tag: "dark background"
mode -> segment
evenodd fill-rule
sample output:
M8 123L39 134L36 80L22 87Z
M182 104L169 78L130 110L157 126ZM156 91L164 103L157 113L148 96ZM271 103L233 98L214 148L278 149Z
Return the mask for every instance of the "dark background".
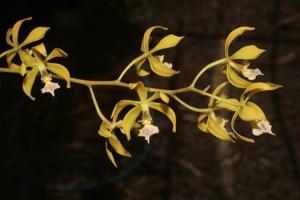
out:
M293 200L300 199L300 170L299 166L300 152L299 83L300 5L300 0L232 0L228 1L206 0L110 0L28 1L8 1L0 7L0 35L2 39L0 47L1 52L8 48L5 42L5 31L18 20L32 15L34 20L23 25L23 33L38 25L51 26L44 41L49 51L56 46L63 49L70 55L66 61L62 61L69 69L73 77L91 79L110 80L116 78L124 66L140 54L139 48L144 30L152 25L161 25L169 27L170 32L187 36L177 48L166 52L168 60L173 62L176 68L181 70L181 74L171 79L157 78L153 76L144 80L153 86L164 88L176 88L187 85L199 69L204 65L223 56L223 44L227 34L236 27L244 25L257 27L255 31L246 34L235 43L235 48L243 44L255 44L268 51L254 64L262 69L265 75L262 79L284 85L278 92L259 95L256 102L263 107L277 136L264 135L256 139L256 144L240 142L233 144L222 142L210 135L201 133L196 126L197 115L184 109L172 101L171 105L176 111L178 119L178 130L176 134L171 133L169 121L157 114L153 120L160 126L160 134L153 137L150 145L146 145L144 140L136 137L126 146L133 155L133 159L117 158L119 168L115 169L106 157L103 139L98 136L97 132L100 122L92 105L88 90L84 87L73 84L71 90L64 89L57 90L55 98L40 94L40 82L35 85L33 93L38 99L33 102L23 94L21 86L22 79L19 75L0 74L0 199L5 200L15 199L30 200L66 199L71 200L118 199L175 199L243 199L278 199ZM95 91L105 114L109 114L117 100L134 96L122 89L109 87L101 87ZM206 98L197 96L186 96L186 100L195 106L205 106ZM203 87L219 78L215 73L209 73L198 86ZM129 73L125 80L136 81L135 73Z

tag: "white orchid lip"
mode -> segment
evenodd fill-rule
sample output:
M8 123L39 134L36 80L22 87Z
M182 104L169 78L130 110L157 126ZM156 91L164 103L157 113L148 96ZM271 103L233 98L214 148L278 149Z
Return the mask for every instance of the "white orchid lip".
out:
M170 68L174 68L173 67L172 63L164 62L163 63L166 67L172 69Z
M160 62L161 63L165 66L170 69L173 68L173 64L168 62L164 62L164 59L165 55L161 55L159 56L158 57L158 58Z
M246 69L242 71L242 74L247 78L250 80L255 80L258 75L264 75L261 71L260 69L256 68L254 69Z
M256 123L256 127L252 129L252 131L253 135L258 136L263 135L261 134L267 133L272 135L276 135L272 132L272 126L269 121L265 120L262 120Z
M43 75L42 80L45 84L43 88L41 90L43 94L46 93L50 93L54 98L55 94L55 90L60 88L59 84L54 82L52 82L52 79L51 74L48 74L44 76Z
M139 130L139 132L138 136L143 137L144 137L148 144L150 143L150 137L155 134L159 133L159 129L158 127L151 124L145 124L143 128Z

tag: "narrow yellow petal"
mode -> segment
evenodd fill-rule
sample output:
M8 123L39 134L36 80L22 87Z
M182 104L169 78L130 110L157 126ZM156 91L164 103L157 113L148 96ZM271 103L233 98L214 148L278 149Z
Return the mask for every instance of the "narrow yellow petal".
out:
M11 64L14 57L16 56L17 52L15 51L13 52L12 52L8 54L6 54L6 60L8 65L10 65Z
M265 120L266 118L264 113L260 107L254 103L252 102L248 102L242 106L239 111L239 117L244 121L250 122L254 121L258 121Z
M65 58L69 55L61 49L59 48L54 48L51 52L46 58L45 60L48 61L54 58L61 57Z
M113 117L113 121L116 121L121 111L126 107L130 105L137 105L137 102L136 101L128 100L120 100L115 106L112 112L111 117L112 119Z
M27 67L26 66L23 62L20 67L20 73L23 77L26 73Z
M233 141L233 140L229 135L229 134L224 127L221 127L221 125L219 121L217 121L216 116L215 118L214 114L210 114L208 117L207 123L207 127L208 131L216 137L222 140L227 141Z
M22 87L24 92L27 96L33 100L35 100L35 98L31 95L31 91L37 75L38 71L38 69L37 68L33 68L32 70L27 73L23 81Z
M130 132L133 126L136 121L137 117L140 115L141 111L141 107L139 106L135 106L135 107L128 111L128 112L125 116L122 122L122 125L125 136L126 134L127 140L130 140L131 136L130 137Z
M140 82L134 83L129 84L130 89L135 90L136 90L141 101L143 101L147 100L148 92L146 87L145 89L143 82L139 81Z
M221 101L216 104L217 109L218 108L222 108L227 110L236 112L238 110L238 106L234 106L236 105L238 105L241 103L236 99L232 98L227 99L225 100L228 101L232 103L232 104L230 104L227 102ZM236 104L234 105L233 104L234 104Z
M45 57L47 56L47 53L45 45L42 43L36 46L32 47L34 49L38 52Z
M170 99L165 93L161 92L159 92L160 98L162 101L168 104L170 100Z
M149 72L143 69L142 70L142 66L146 60L147 59L144 59L136 63L136 69L137 75L142 77L147 76L150 74Z
M209 132L207 126L207 124L204 120L209 116L206 114L202 114L198 117L197 126L198 124L198 129L206 133L207 133Z
M139 69L137 72L137 75L143 77L147 76L151 73L143 69Z
M108 148L107 142L106 141L105 145L107 156L108 156L110 160L116 168L117 167L118 167L116 163L113 155L109 149Z
M163 49L171 48L177 45L184 37L185 36L177 36L173 34L170 34L166 36L162 39L160 41L151 51L152 53Z
M12 36L12 28L10 28L7 30L6 37L6 41L8 45L14 47L14 45L11 38Z
M231 128L235 134L237 138L238 138L244 141L251 143L255 143L255 141L253 139L249 138L246 137L238 133L235 128L235 122L237 118L238 114L238 112L234 113L234 114L231 121Z
M20 66L14 63L11 63L9 66L9 68L14 70L19 71L20 70Z
M112 134L109 130L108 132L108 128L109 124L103 121L101 124L99 129L98 132L99 135L105 138L108 138L112 136Z
M21 26L24 21L27 21L32 19L32 17L28 17L30 18L27 18L17 21L14 25L12 29L12 40L15 47L19 46L18 35L19 37L19 31Z
M159 60L159 59L153 56L149 56L148 58L150 63L150 66L153 72L160 76L165 77L170 77L174 75L179 73L179 71L176 71L172 69L167 67L162 63Z
M141 51L145 53L148 52L149 52L150 34L151 36L152 31L156 29L160 29L167 30L167 28L166 27L158 26L154 26L149 28L145 31L143 38L141 47Z
M26 67L22 62L21 66L18 65L14 63L12 63L8 66L11 70L12 69L16 71L19 71L20 75L23 76L26 74Z
M112 137L110 137L109 140L110 145L111 145L116 152L120 155L128 157L131 157L131 155L123 146L116 136Z
M154 109L162 113L168 117L172 124L172 131L175 132L176 132L176 115L174 111L168 106L164 104L160 103L151 102L148 104L150 108Z
M151 97L146 100L148 101L154 101L160 98L160 92L155 92Z
M48 27L38 27L34 29L33 29L26 38L20 45L21 47L31 43L34 42L38 41L44 38L44 37L46 33L50 28Z
M232 59L236 59L251 60L255 59L261 55L265 50L259 48L254 45L249 45L240 49L233 54L230 58Z
M35 66L37 62L42 62L39 58L35 57L34 57L31 55L30 55L28 51L24 50L19 50L18 52L20 56L22 63L28 67L29 66L33 67L34 66Z
M156 101L154 100L160 99L167 104L169 103L170 99L165 93L161 92L155 92L149 99L148 97L148 101Z
M250 97L259 92L275 90L283 86L275 84L274 83L264 82L257 82L255 83L251 83L245 90L241 96L241 100L244 101L245 98L250 98ZM246 96L247 93L250 93L247 96L247 97Z
M255 29L256 28L252 27L243 26L238 28L237 28L232 31L228 36L226 39L225 44L225 54L228 59L229 57L229 48L232 42L236 39L246 31L251 31Z
M226 73L228 81L234 86L238 88L246 88L252 83L242 78L228 65L227 68Z
M67 88L70 88L70 74L67 68L60 64L56 63L47 63L46 66L47 70L48 70L59 76L64 79L67 83Z

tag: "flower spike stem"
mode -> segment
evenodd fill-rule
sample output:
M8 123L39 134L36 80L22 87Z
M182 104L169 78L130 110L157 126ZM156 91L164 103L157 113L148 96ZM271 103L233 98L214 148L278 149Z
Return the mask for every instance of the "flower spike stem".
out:
M17 74L20 72L16 70L15 70L5 67L0 67L0 72L7 73L13 73Z
M97 113L100 119L108 123L110 123L110 122L104 115L100 109L96 98L93 90L92 86L88 86L92 99L94 105Z
M211 109L207 108L202 109L194 107L188 104L175 95L171 95L172 99L173 98L179 103L183 106L190 110L194 112L202 113L206 113L207 111L207 113L211 111Z
M150 55L146 53L145 53L140 56L131 61L125 68L117 79L117 80L119 83L131 67L133 67L136 63L145 58Z
M200 131L208 133L222 140L233 142L238 139L254 143L254 139L239 134L235 128L235 122L238 117L243 121L249 123L252 128L252 135L257 136L266 133L274 135L271 125L263 111L257 104L251 101L252 96L258 93L277 89L282 86L267 82L253 82L257 75L265 75L257 68L253 68L250 62L266 51L253 45L244 46L232 55L229 54L229 48L232 42L245 32L254 30L254 28L245 26L233 30L228 36L225 42L224 57L212 62L201 68L189 85L185 87L174 89L165 89L149 87L145 87L142 81L133 82L122 81L129 70L135 67L137 75L142 77L154 74L165 78L169 78L180 73L174 69L172 63L164 60L165 56L157 52L177 46L184 37L171 34L164 36L153 48L149 45L152 32L156 30L166 31L167 27L157 26L150 27L145 31L141 46L142 53L128 64L119 75L117 79L104 81L100 80L87 80L71 77L68 69L60 63L52 62L53 58L65 58L69 55L59 48L55 48L48 54L44 43L40 42L50 27L37 27L30 32L24 41L19 41L19 31L23 22L33 19L29 17L18 21L12 28L8 29L5 39L10 48L0 54L0 58L6 58L7 67L0 67L0 72L18 74L23 77L22 88L25 94L31 99L35 99L31 92L38 76L45 85L41 93L51 93L54 97L54 90L60 88L58 83L52 82L52 78L66 81L67 89L73 84L82 85L88 87L94 106L100 120L99 135L106 139L105 146L107 155L113 164L117 166L112 150L122 156L131 157L130 153L125 149L118 137L118 133L125 134L128 141L132 138L133 129L139 129L139 136L144 137L149 144L151 136L159 133L159 126L155 125L150 111L153 109L165 115L172 125L172 131L176 133L176 114L168 104L171 98L187 109L199 114L197 124ZM111 86L134 90L139 100L122 99L117 103L111 113L110 119L104 116L93 89L98 86ZM200 80L201 76L208 70L220 66L219 70L226 76L227 80L211 90L209 85L200 86L206 89L199 89L196 85ZM178 96L184 93L190 93L208 98L208 104L206 108L199 108L191 105ZM240 97L229 97L222 92L223 88L229 86L242 90ZM229 131L225 125L228 120L218 116L220 110L233 113ZM125 110L130 105L129 111L124 115L118 115Z
M202 68L201 72L200 70L199 72L194 79L191 85L193 87L195 87L196 84L199 79L204 73L205 72L209 69L216 66L226 63L228 61L224 58L219 60L218 60L211 63Z

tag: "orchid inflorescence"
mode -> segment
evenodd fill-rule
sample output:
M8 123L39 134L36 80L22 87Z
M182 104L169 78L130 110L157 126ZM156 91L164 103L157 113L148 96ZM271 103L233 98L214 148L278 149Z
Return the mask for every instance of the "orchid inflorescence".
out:
M219 139L233 142L240 140L254 143L253 139L239 133L235 128L235 122L238 117L243 121L248 122L252 128L252 135L257 136L266 133L274 135L271 125L261 108L250 99L257 93L277 89L282 86L267 82L253 82L257 76L264 74L257 68L252 68L250 61L255 60L265 51L253 45L244 46L230 56L229 51L230 44L246 31L253 31L254 27L240 27L232 31L226 39L225 44L224 57L203 67L187 87L172 90L146 87L142 81L131 83L122 81L127 72L134 67L138 76L145 77L153 73L162 77L171 77L179 73L170 62L164 61L164 55L158 53L162 50L174 47L185 37L169 34L161 39L152 49L149 45L153 30L167 30L167 28L159 26L150 27L145 31L141 46L141 55L130 62L124 69L117 79L108 81L101 81L85 80L71 77L68 68L51 60L57 58L64 58L68 56L61 48L54 48L48 55L45 45L41 42L49 28L45 27L37 27L30 32L24 41L20 42L18 37L21 26L25 21L31 20L31 18L25 18L15 23L13 27L8 29L6 36L6 42L11 48L1 53L0 58L6 57L7 67L1 67L0 72L16 73L24 77L22 85L23 91L30 99L34 100L31 91L38 76L45 86L41 89L41 93L50 93L54 98L54 92L61 87L53 79L62 79L66 81L66 87L70 89L71 83L87 86L89 90L97 113L101 121L98 134L106 139L105 145L107 154L112 163L117 166L112 150L123 156L131 157L131 155L124 147L117 136L117 131L125 135L129 142L134 131L138 129L137 136L144 137L148 144L153 135L159 133L159 127L154 124L150 110L155 110L165 115L170 121L172 125L172 131L176 133L176 114L168 104L173 99L190 111L199 113L198 122L198 127L200 131L211 134ZM136 91L139 100L121 100L115 105L109 118L102 113L94 93L94 87L107 85L125 88ZM211 68L216 68L226 76L227 81L221 83L213 89L208 86L201 90L196 85L202 75ZM190 105L177 95L189 92L199 95L209 97L207 108L199 108ZM230 97L224 94L224 88L230 86L242 90L240 98ZM222 117L219 111L227 111L232 113L231 121ZM126 108L130 108L126 113ZM225 125L229 121L229 126Z

